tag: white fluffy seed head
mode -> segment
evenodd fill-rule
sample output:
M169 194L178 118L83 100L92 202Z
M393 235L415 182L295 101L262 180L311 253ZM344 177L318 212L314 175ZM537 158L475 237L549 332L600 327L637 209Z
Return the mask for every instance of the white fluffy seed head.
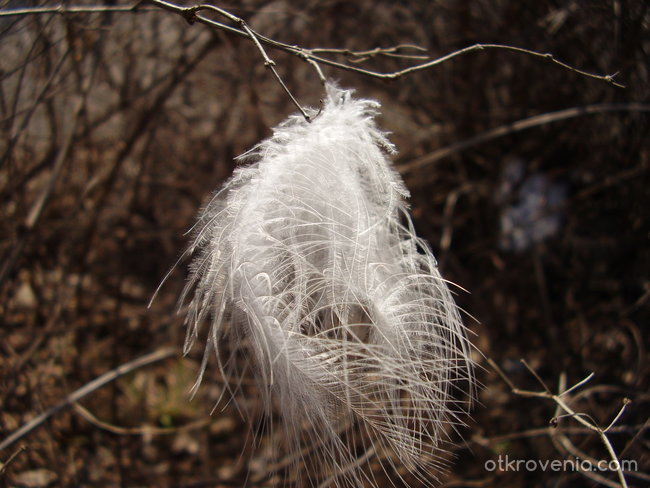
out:
M240 167L200 214L190 252L195 255L182 300L193 293L187 317L186 352L198 336L202 323L210 326L201 376L213 352L222 373L235 383L246 370L254 372L267 412L278 406L287 449L294 452L298 464L303 456L318 460L322 469L304 477L312 483L325 471L333 475L328 486L361 486L374 481L357 460L373 455L404 465L426 481L431 479L430 468L438 464L436 453L449 425L457 422L457 411L451 406L452 392L461 385L471 387L472 373L468 341L456 306L427 245L415 235L405 202L408 192L386 155L395 149L374 123L378 102L353 98L351 93L329 84L323 109L311 123L296 114L275 129L273 135L240 158L248 164ZM224 350L245 352L235 359Z

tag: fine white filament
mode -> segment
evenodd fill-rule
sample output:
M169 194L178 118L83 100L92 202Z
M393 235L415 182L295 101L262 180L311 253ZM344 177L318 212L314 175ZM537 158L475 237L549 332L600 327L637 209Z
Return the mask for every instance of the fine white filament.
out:
M360 461L377 456L395 467L400 464L427 483L439 461L436 453L449 425L457 421L457 411L450 404L455 389L472 384L472 375L468 341L457 308L427 244L416 236L405 203L409 193L387 157L396 150L373 120L380 105L376 101L355 99L352 93L328 84L323 110L310 122L295 114L275 129L273 135L240 158L249 164L240 166L199 216L189 253L195 254L182 302L192 294L187 317L186 353L198 337L202 324L210 324L201 377L209 357L216 353L219 368L232 386L248 371L256 378L263 403L273 428L282 432L287 456L293 455L297 466L308 457L322 468L303 476L303 485L323 482L322 472L332 475L327 486L375 486L375 481Z

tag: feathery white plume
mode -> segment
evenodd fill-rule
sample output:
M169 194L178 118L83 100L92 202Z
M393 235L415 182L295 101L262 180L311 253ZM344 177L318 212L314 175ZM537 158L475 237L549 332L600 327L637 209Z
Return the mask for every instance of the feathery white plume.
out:
M435 453L449 424L457 420L449 399L459 382L471 384L472 370L467 339L455 304L426 243L416 237L405 204L408 192L386 156L395 149L373 120L379 105L376 101L354 99L351 93L328 84L324 108L311 123L296 114L276 128L272 136L240 158L250 164L240 167L199 216L189 253L196 253L182 300L193 291L187 319L186 352L192 346L203 323L211 325L201 375L205 369L208 356L215 352L222 374L235 380L247 369L254 371L267 410L278 407L288 449L299 459L308 451L333 477L327 486L362 486L364 480L374 486L372 476L358 467L357 459L375 453L404 465L424 481L432 475L423 471L438 463ZM236 358L224 353L224 343L233 351L245 351Z

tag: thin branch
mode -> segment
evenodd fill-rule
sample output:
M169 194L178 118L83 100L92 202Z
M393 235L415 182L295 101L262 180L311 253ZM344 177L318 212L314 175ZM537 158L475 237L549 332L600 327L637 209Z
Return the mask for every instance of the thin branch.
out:
M482 143L545 124L552 123L587 115L592 115L611 112L650 112L650 104L638 103L615 103L613 104L598 104L579 107L574 107L554 112L550 112L534 116L503 125L443 148L404 164L398 165L398 169L401 174L411 173L415 170L428 165Z
M111 12L130 12L147 10L152 11L157 9L151 8L140 8L141 1L129 6L115 6L107 5L85 6L69 6L61 5L26 8L6 9L0 10L0 17L20 16L46 14L62 14L60 15L75 14L104 13Z
M496 363L495 361L490 358L486 358L488 363L497 373L513 392L517 389L515 386L502 370Z
M143 0L149 4L180 15L192 24L200 23L251 39L262 53L265 59L265 65L272 68L274 66L260 45L265 45L291 54L311 63L321 64L371 77L388 80L393 80L417 72L432 68L452 59L466 54L487 49L505 50L543 59L579 75L606 82L618 87L625 87L614 80L616 74L600 75L581 70L555 58L553 54L540 52L516 46L489 43L471 45L448 54L404 69L385 73L374 71L321 56L323 54L343 54L357 58L351 62L358 62L377 55L395 56L421 60L424 57L403 54L398 51L406 49L425 50L421 47L405 44L387 48L376 48L372 50L354 52L349 50L321 48L308 49L280 42L257 33L248 27L245 21L225 10L210 4L202 4L186 7L163 0ZM121 7L100 6L84 7L68 7L61 5L54 7L37 7L25 9L16 9L0 11L0 16L8 16L49 13L64 14L92 13L97 12L133 12L145 10L137 3L131 6ZM215 12L239 26L238 28L214 20L201 14L202 10ZM282 82L283 88L306 117L303 110ZM279 77L273 68L275 77Z
M390 74L386 77L393 78L397 78L404 75L433 67L455 57L472 52L487 49L491 49L506 50L544 59L545 59L568 70L586 77L592 78L607 82L624 89L624 85L618 83L613 80L616 74L608 75L598 75L581 70L571 66L555 58L553 54L549 53L542 53L528 49L519 47L499 44L476 44L459 50L437 59Z
M0 469L0 478L1 480L4 475L6 470L9 466L20 454L28 449L27 445L22 445L14 452L9 457L6 462L2 463L0 463L1 464Z
M541 427L518 431L491 437L484 437L478 434L472 437L471 440L482 446L489 446L499 444L505 441L545 436L549 435L549 427ZM565 434L578 435L592 435L594 430L581 427L560 427L553 429L557 432ZM643 423L632 426L614 426L606 433L613 434L624 434L633 432L637 432L644 427Z
M598 434L602 442L605 446L610 456L611 460L617 464L617 468L616 470L621 486L627 488L627 484L615 451L611 443L603 430L596 425L584 419L582 415L578 415L557 395L552 395L552 399L566 412L574 416L572 417L584 426L592 430Z
M79 115L83 106L83 101L79 98L73 104L71 108L71 121L66 125L67 133L62 135L63 139L61 146L56 157L48 183L40 194L38 198L33 204L23 224L23 231L18 240L13 246L8 256L0 269L0 285L8 277L23 251L25 245L32 232L36 226L53 193L64 163L67 161L73 142Z
M227 32L245 37L249 35L244 31L234 27L232 27L199 14L200 10L204 10L213 7L211 10L218 9L219 11L223 11L211 5L199 5L191 7L185 7L161 0L145 0L146 2L163 9L180 15L191 24L200 23L223 30Z
M33 339L30 345L27 349L17 360L12 366L11 370L11 374L15 379L25 366L31 359L51 333L57 323L58 323L65 306L71 298L71 294L66 290L63 297L59 297L59 299L51 312L48 313L48 318L45 324L39 332L39 335Z
M393 72L383 73L348 65L312 54L318 50L307 51L312 59L320 63L372 77L388 80L393 80L412 73L432 68L445 62L465 54L487 49L506 50L544 59L580 75L606 82L620 88L626 87L614 80L616 74L606 75L599 75L581 70L556 59L551 53L543 53L519 47L499 44L475 44L458 50L443 56L424 63Z
M325 77L319 64L312 60L313 59L306 58L305 59L317 72L319 78L322 85L325 85L326 81L326 77Z
M148 425L136 427L124 427L115 425L101 420L88 410L78 403L74 403L74 410L85 419L96 427L118 435L170 435L193 430L207 426L212 422L211 418L202 419L179 426L175 427L160 427Z
M360 63L374 57L381 56L422 61L431 59L428 55L408 54L400 51L409 49L421 52L427 52L427 49L420 46L408 44L401 44L396 46L385 48L378 47L372 50L358 51L353 51L348 49L326 48L314 48L308 51L312 54L320 54L343 55L349 58L352 58L348 60L353 63Z
M168 358L177 354L179 352L174 348L163 348L135 359L103 374L72 393L59 403L36 417L15 431L0 443L0 451L5 449L21 439L39 427L50 418L73 405L87 395L115 380L137 369Z
M597 424L586 419L586 415L575 411L568 405L562 397L567 391L576 390L574 386L565 391L558 394L554 394L547 391L541 392L522 390L514 386L497 364L493 360L488 359L489 364L492 366L511 388L512 392L517 395L527 397L551 399L560 408L572 418L588 429L598 434L600 439L607 451L611 460L616 464L616 472L620 486L624 488L628 487L621 465L614 449L606 434L606 429L600 428ZM619 419L622 414L622 410L610 425L608 429ZM528 367L525 361L522 362ZM556 414L555 419L559 418ZM585 380L580 382L584 384ZM539 379L538 375L534 375Z
M623 414L626 408L631 402L631 400L627 398L625 398L622 406L618 413L608 426L604 430L603 428L603 433L605 433L609 432L611 428L615 425Z
M325 488L338 485L336 480L352 470L357 468L365 463L374 456L376 455L376 450L374 446L369 447L365 453L357 458L353 463L351 463L340 469L334 474L329 477L319 485L319 488Z
M561 391L560 396L568 395L570 393L580 388L592 379L595 374L592 371L588 376L568 389L564 390L565 389L559 390Z
M239 22L242 27L248 34L264 58L264 66L272 71L272 72L281 86L301 113L304 118L310 122L311 118L306 112L293 95L284 82L278 73L276 68L275 62L269 58L266 52L260 42L257 34L240 18Z
M276 79L306 120L310 122L311 118L293 95L286 85L277 71L275 62L270 58L262 45L261 40L267 41L265 37L260 35L250 28L244 20L236 16L225 10L213 5L203 4L184 8L163 0L148 0L148 1L165 9L179 13L191 24L198 22L207 23L208 19L198 14L202 11L212 11L226 18L230 21L239 25L241 29L235 29L236 33L241 35L242 33L252 40L258 50L261 54L264 60L264 66L272 72ZM218 28L230 27L217 22ZM285 44L286 48L293 49L293 47ZM232 32L232 27L226 30Z
M8 143L0 161L0 165L4 164L9 158L21 135L28 125L32 117L52 86L64 64L72 52L69 46L52 70L48 78L36 97L34 102L29 109L23 119L18 129L12 133ZM11 117L15 117L18 103L18 98L16 95ZM24 75L24 69L21 75L21 81Z
M578 459L582 459L588 461L592 466L596 466L598 464L598 460L590 456L575 446L575 444L566 436L564 432L555 430L554 435L552 438L553 443L560 452L571 455ZM611 488L620 488L620 484L592 471L587 470L583 470L579 472L584 476L598 483ZM627 475L631 474L630 472L626 472Z
M370 57L378 55L386 55L390 54L402 56L401 55L410 57L413 55L408 55L400 54L399 51L408 49L423 52L427 52L427 49L417 45L407 44L401 44L388 48L384 48L378 47L372 50L360 51L353 51L348 49L326 48L316 48L309 50L313 53L320 54L336 54L355 57ZM428 56L419 55L420 58L428 58Z
M525 359L520 359L521 364L523 364L526 369L533 375L541 386L545 389L546 393L551 394L550 390L542 379L533 368L529 365Z

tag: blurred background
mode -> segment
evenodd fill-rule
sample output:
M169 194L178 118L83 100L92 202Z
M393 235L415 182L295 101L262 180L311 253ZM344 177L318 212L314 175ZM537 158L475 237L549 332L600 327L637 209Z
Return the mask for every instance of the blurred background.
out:
M382 103L381 123L399 149L395 162L412 194L411 209L418 233L430 243L445 278L453 282L477 351L479 394L466 426L451 434L447 471L435 474L443 487L620 486L612 472L486 470L486 462L505 457L527 460L602 459L608 456L599 438L568 417L548 429L557 407L550 401L515 395L482 356L492 358L517 387L538 391L544 389L519 360L523 358L553 392L595 373L591 381L567 397L571 406L605 428L628 398L632 401L608 435L619 457L637 461L638 471L625 473L629 486L650 485L649 391L650 207L650 3L640 0L551 0L317 1L220 1L217 5L242 18L263 35L291 45L359 50L415 43L435 58L476 43L500 43L551 53L558 59L587 72L616 75L625 88L582 76L543 59L501 50L480 50L391 82L323 66L324 75ZM202 205L233 171L235 157L271 134L271 128L295 110L251 41L145 5L137 12L0 16L0 440L99 375L147 353L182 345L185 330L175 305L187 274L184 262L175 269L149 309L148 302L189 241L185 235ZM89 395L1 453L0 480L6 486L269 486L292 478L267 460L272 440L262 436L256 450L236 407L223 401L211 414L224 386L212 369L195 398L188 398L202 354L197 350L182 359L180 352L132 372ZM299 58L268 48L285 83L303 106L317 106L323 92L314 68ZM418 60L373 55L356 65L384 73L413 65ZM53 2L2 0L2 9L57 5ZM372 460L369 467L386 485L405 486ZM347 64L360 60L340 53L331 57ZM258 400L247 386L246 403ZM84 0L68 5L100 5Z

